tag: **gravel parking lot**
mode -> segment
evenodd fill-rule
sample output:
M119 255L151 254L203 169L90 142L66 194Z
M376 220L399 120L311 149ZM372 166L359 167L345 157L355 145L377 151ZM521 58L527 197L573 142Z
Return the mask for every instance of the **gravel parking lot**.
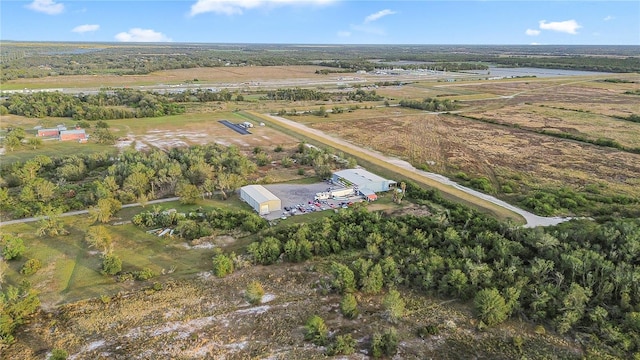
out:
M309 201L313 202L316 193L326 191L330 188L335 189L341 187L326 182L310 184L276 184L264 185L265 188L281 199L282 210L277 212L273 212L264 217L269 220L271 220L284 216L282 215L289 216L292 215L284 210L285 207L294 207L299 204L308 205ZM333 204L336 207L345 200L336 200L328 199L326 204L322 204L327 210L331 208L329 204ZM355 197L348 200L350 201L356 202L361 200L361 197ZM295 211L293 215L304 215L299 211ZM314 209L319 207L314 206Z

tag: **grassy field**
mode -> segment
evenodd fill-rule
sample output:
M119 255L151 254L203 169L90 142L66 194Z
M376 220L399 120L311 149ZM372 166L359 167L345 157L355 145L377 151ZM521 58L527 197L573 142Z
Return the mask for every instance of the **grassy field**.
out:
M132 282L118 283L112 277L100 275L101 261L98 249L88 247L84 240L87 228L93 225L86 215L62 218L69 235L56 237L38 237L35 232L39 226L37 222L2 227L3 232L17 234L24 239L27 249L21 260L11 261L7 279L9 283L14 283L23 276L18 274L22 265L29 258L39 259L43 264L43 268L28 278L39 292L44 308L51 308L62 303L68 303L104 295L112 295L120 291L141 287L142 284ZM176 280L191 277L196 273L210 269L213 246L236 247L235 240L242 241L239 237L231 242L225 237L223 242L217 243L215 239L210 243L193 246L178 238L160 237L148 234L141 229L131 224L106 226L114 242L114 254L123 259L123 271L136 271L148 267L163 281L171 278ZM188 211L200 207L204 209L215 207L250 210L247 204L232 196L228 201L210 200L199 200L196 205L185 206L177 202L164 203L160 208L167 209L174 208L180 211ZM134 215L146 209L138 207L122 209L116 216L116 222L129 220ZM171 275L161 275L173 271Z
M519 104L505 106L499 109L476 112L467 112L466 114L476 117L494 120L507 124L520 126L527 129L542 130L559 133L565 133L582 136L588 139L595 140L602 138L614 140L623 146L631 148L640 147L640 124L610 117L606 115L584 111L580 104L573 104L573 107L580 110L572 110L564 108L555 108L548 105L536 105ZM640 114L640 105L628 105L635 113ZM555 104L555 106L562 106L562 104Z
M256 84L262 81L285 79L326 79L321 75L314 74L316 70L324 68L320 66L247 66L245 67L219 67L170 70L154 72L146 75L79 75L55 76L40 78L10 80L3 84L3 90L37 89L48 88L75 88L116 87L152 86L191 83L195 84L202 83L225 83L229 82L238 83Z

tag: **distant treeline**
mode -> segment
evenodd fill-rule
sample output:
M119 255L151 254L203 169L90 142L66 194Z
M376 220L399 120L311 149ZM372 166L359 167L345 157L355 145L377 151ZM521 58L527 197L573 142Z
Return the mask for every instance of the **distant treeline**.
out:
M547 46L489 46L439 45L435 46L373 45L322 47L291 45L251 44L200 44L196 45L176 44L164 45L120 44L107 46L100 44L90 45L66 44L34 45L3 42L0 54L2 65L0 80L66 75L99 74L128 75L149 73L162 70L205 67L240 66L322 65L349 71L362 70L371 71L380 66L369 60L374 59L381 64L402 61L426 62L430 64L405 65L393 67L411 67L420 66L445 68L449 71L480 69L491 63L514 67L533 67L618 72L640 72L640 60L637 56L637 46L565 46L561 47Z
M291 88L289 89L280 89L268 92L262 99L269 100L304 101L325 101L332 100L337 101L344 100L361 102L364 101L379 101L384 99L384 97L376 94L375 90L367 91L358 88L356 91L342 92L323 92L310 89Z
M13 94L0 104L0 110L11 114L35 118L50 117L68 117L79 120L98 120L132 118L151 117L179 114L184 112L184 107L174 103L170 96L161 94L144 92L126 89L108 91L88 95L84 94L76 95L66 94L59 92L39 92L27 94Z

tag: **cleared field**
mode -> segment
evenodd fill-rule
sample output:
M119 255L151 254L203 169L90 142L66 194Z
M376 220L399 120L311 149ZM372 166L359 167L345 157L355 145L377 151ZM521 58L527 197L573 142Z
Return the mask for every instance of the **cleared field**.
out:
M494 120L507 124L517 125L524 128L576 135L580 135L593 140L602 138L611 139L626 147L632 148L640 147L640 124L590 112L570 110L545 106L518 104L503 107L499 109L476 112L466 112L466 114L476 117ZM640 114L640 105L627 104L631 108L638 108ZM581 108L581 104L574 103L572 107Z
M538 187L558 187L568 185L578 189L591 184L605 187L603 192L614 194L620 193L640 197L640 155L632 154L605 148L533 134L525 131L472 121L452 115L415 114L411 116L343 121L336 116L334 121L312 124L313 127L345 139L351 142L402 158L414 164L429 164L429 169L448 174L461 171L499 181L524 177L520 185L530 183Z
M234 83L267 81L268 80L295 79L305 78L327 80L326 76L314 74L316 70L324 68L320 66L247 66L245 67L223 67L201 68L169 70L156 72L145 75L73 75L11 80L3 84L3 89L7 90L28 88L32 89L45 88L65 88L114 87L143 86L163 84L179 84L187 82L202 83L212 82L219 83L230 82Z
M537 335L532 325L514 320L481 332L476 330L473 314L460 302L443 301L401 289L407 314L400 322L393 324L384 319L383 295L371 296L357 293L360 315L355 319L344 318L339 311L340 295L335 293L323 294L316 284L327 280L328 262L314 261L301 264L285 264L244 268L222 279L214 277L210 271L201 271L197 277L177 281L161 278L162 289L154 292L149 285L146 291L124 292L105 301L95 298L58 307L55 313L40 313L17 334L15 343L2 355L12 359L43 358L44 354L54 348L64 348L74 358L90 359L109 358L298 359L326 359L325 348L304 340L305 331L304 324L313 314L323 318L331 334L341 335L350 334L356 342L354 355L339 358L360 359L368 357L372 335L393 326L397 329L400 341L396 358L417 359L519 358L524 357L535 359L550 358L577 359L585 355L578 344L551 334ZM266 293L259 305L249 305L242 296L249 283L255 280L261 283ZM438 335L417 336L416 329L432 324L438 328ZM509 334L519 334L527 346L515 347Z

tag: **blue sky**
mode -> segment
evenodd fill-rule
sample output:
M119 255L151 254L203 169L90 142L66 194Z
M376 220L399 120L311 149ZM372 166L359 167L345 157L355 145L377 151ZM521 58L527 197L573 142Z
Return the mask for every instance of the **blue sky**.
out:
M113 42L124 41L231 43L377 44L455 44L640 45L640 1L554 1L499 1L495 0L447 1L274 0L206 0L156 1L148 0L126 1L34 0L1 0L0 5L0 40Z

